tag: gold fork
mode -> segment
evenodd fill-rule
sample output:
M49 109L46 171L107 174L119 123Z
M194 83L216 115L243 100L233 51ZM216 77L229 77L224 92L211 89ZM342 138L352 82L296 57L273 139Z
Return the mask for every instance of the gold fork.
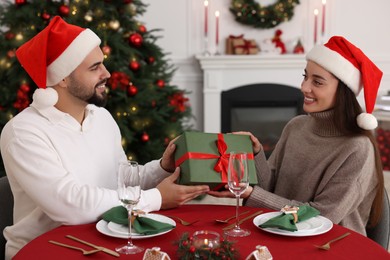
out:
M89 250L85 250L81 248L73 246L66 244L61 243L51 240L49 240L50 243L60 246L72 249L81 251L83 254L84 255L88 255L96 253L101 251L103 250L97 249Z
M174 216L166 216L172 218L179 220L182 225L187 226L191 225L199 221L200 220L191 221L193 222L188 222L178 217Z
M318 246L316 245L317 248L325 250L329 250L330 248L330 244L334 242L342 239L351 234L348 232L344 234L331 240L324 244L320 246Z

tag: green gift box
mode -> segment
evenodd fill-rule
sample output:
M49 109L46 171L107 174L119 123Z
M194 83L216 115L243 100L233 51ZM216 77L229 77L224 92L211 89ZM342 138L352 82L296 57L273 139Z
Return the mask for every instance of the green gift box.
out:
M225 134L219 134L196 132L184 132L175 142L176 146L175 159L177 166L180 166L181 172L179 184L190 185L206 184L210 186L210 189L217 190L222 189L227 182L227 173L219 172L215 168L220 162L221 153L225 159L226 167L230 151L239 151L246 152L250 154L248 162L249 181L252 185L257 184L257 179L253 156L252 144L249 135Z

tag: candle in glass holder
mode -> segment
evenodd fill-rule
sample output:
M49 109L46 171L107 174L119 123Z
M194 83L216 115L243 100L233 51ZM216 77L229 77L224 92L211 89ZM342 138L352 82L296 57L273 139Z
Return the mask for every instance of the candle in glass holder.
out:
M205 230L200 230L202 231L196 231L193 235L193 245L196 249L203 250L211 250L219 247L220 245L220 236L217 232Z

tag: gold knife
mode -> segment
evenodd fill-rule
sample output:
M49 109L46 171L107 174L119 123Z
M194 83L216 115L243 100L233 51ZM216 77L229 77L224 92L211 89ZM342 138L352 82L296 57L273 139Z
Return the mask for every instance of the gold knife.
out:
M119 257L121 255L115 251L112 250L104 247L95 245L86 241L80 239L70 235L66 235L67 238L77 241L84 244L100 250L103 252L104 252L113 256Z
M257 211L257 212L248 216L244 218L239 221L239 224L241 224L245 221L262 213L264 211ZM234 227L235 227L236 223L235 223L233 224L232 224L223 228L222 230L225 230L230 229Z

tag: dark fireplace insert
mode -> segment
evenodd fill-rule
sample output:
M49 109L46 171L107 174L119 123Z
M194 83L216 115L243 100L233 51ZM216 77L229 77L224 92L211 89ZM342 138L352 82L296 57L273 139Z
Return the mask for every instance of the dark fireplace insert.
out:
M287 122L296 115L303 114L303 96L299 88L285 85L266 83L241 86L221 93L221 124L222 132L226 133L234 131L250 131L259 139L262 144L267 158L272 152L275 145L279 139L283 129Z

